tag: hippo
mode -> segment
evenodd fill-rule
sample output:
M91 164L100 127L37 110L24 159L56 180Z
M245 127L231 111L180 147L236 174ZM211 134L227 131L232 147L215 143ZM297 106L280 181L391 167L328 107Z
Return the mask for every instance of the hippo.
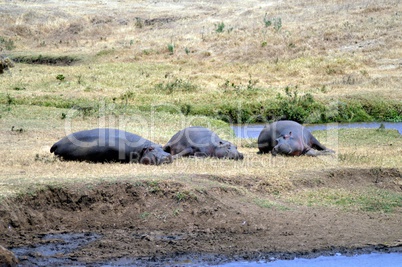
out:
M63 138L57 142L51 147L50 152L66 160L96 162L104 162L138 163L150 165L159 165L163 163L172 163L172 156L163 150L161 145L156 144L138 135L117 129L107 128L96 128L98 129L86 130L73 133Z
M300 124L294 121L285 120L283 121L277 121L265 126L258 138L258 143L259 153L267 153L271 152L274 157L278 154L293 156L298 156L302 155L315 156L335 153L334 151L325 147L304 127Z
M176 133L163 148L163 150L171 154L174 158L178 158L184 156L207 157L212 157L239 160L243 160L243 154L238 151L236 146L230 142L223 140L215 133L207 128L196 126L192 126L184 129Z

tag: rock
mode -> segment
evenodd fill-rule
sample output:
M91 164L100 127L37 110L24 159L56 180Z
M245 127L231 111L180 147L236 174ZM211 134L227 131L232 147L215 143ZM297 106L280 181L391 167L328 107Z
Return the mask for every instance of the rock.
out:
M2 246L0 244L0 267L12 267L17 266L18 262L18 261L14 254L13 253Z

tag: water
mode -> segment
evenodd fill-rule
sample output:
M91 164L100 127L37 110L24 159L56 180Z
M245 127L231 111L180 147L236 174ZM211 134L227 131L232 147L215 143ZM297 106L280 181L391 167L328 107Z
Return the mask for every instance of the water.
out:
M334 129L349 128L379 128L383 124L386 129L396 129L402 135L402 122L397 123L387 122L382 123L378 122L370 122L368 123L342 123L324 124L304 125L309 131L324 130ZM236 136L242 138L257 138L262 130L266 124L247 124L245 125L236 125L232 126Z
M280 260L268 262L235 262L219 265L215 265L221 267L402 267L402 253L392 253L388 254L380 253L374 253L370 254L366 254L353 256L344 256L340 255L332 256L322 256L313 259L309 259L297 258L293 260Z

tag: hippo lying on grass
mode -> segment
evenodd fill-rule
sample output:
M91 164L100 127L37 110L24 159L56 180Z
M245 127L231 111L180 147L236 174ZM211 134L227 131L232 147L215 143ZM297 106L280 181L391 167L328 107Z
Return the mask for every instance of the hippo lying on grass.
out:
M73 133L63 138L51 147L50 152L67 160L85 161L94 162L115 162L128 163L132 162L144 164L157 165L164 163L172 163L172 156L164 151L161 146L135 134L116 129L104 128L97 128L99 129L86 130Z
M279 154L295 156L305 155L314 156L336 153L334 151L325 147L304 127L299 123L292 121L277 121L265 126L258 138L258 143L259 153L267 153L271 152L273 156Z
M171 154L175 158L183 156L208 157L224 158L229 159L239 160L243 159L243 154L238 152L237 147L231 143L218 137L217 134L206 128L197 126L189 127L177 132L163 148L163 150Z

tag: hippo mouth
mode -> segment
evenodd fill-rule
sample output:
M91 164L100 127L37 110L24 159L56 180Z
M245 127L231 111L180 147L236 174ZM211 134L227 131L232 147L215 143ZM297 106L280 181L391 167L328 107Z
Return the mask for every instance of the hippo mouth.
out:
M272 151L272 155L275 156L278 154L281 154L292 155L293 150L289 144L282 144L275 146Z
M227 158L231 159L238 160L243 160L244 157L242 153L237 153L239 154L232 155Z

